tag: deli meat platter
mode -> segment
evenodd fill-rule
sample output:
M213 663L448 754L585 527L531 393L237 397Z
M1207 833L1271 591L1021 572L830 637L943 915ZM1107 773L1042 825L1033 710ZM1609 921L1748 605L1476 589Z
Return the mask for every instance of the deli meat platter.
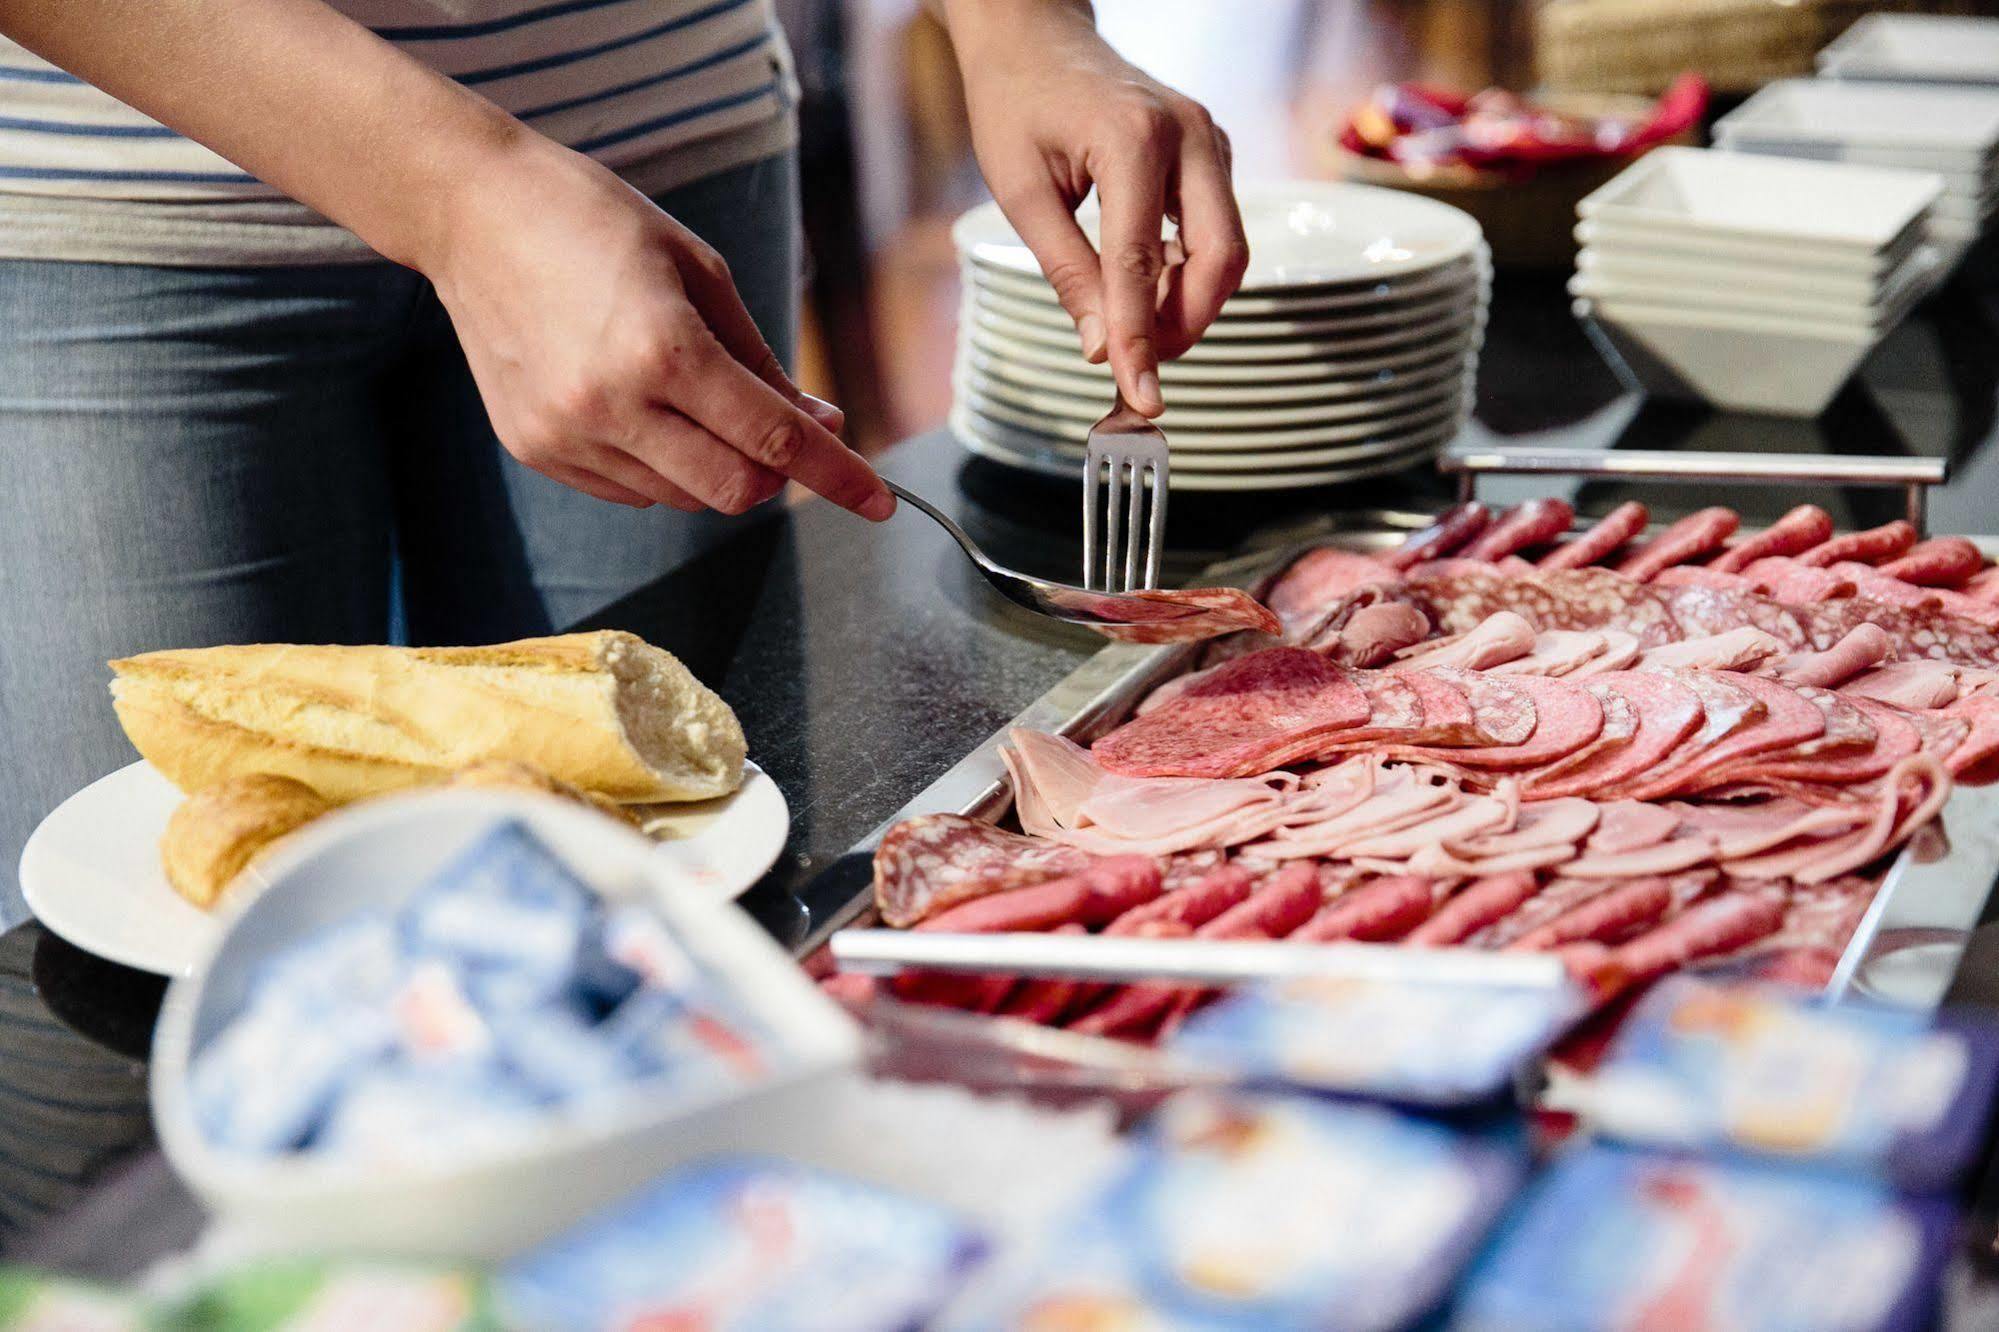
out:
M1824 512L1802 505L1760 532L1722 507L1654 524L1642 505L1580 521L1561 499L1491 510L1469 501L1418 533L1380 529L1327 532L1213 566L1201 581L1263 598L1285 626L1281 636L1242 634L1205 643L1106 646L912 800L814 887L845 906L814 922L828 984L848 999L894 997L897 1023L955 1022L943 1009L1019 1019L1037 1043L1168 1032L1199 990L1186 984L1290 973L1313 950L1340 961L1314 964L1425 977L1529 982L1563 976L1610 997L1689 965L1924 1009L1944 996L1999 872L1999 538L1925 537L1920 487L1943 478L1932 460L1840 460L1847 480L1907 486L1912 521L1836 532ZM1686 479L1769 479L1752 457L1690 478L1684 455L1660 470ZM1556 470L1547 460L1487 455L1465 470ZM1578 473L1644 474L1628 460L1565 460Z

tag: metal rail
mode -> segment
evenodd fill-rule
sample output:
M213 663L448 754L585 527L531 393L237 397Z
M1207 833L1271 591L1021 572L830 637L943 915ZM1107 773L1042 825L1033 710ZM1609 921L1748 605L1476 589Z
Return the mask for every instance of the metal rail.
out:
M1908 521L1920 532L1926 532L1928 488L1948 481L1950 460L1938 457L1817 455L1777 453L1718 453L1641 450L1594 450L1548 447L1480 447L1452 450L1437 459L1440 471L1456 476L1459 501L1474 499L1479 476L1490 474L1534 474L1711 484L1796 483L1804 482L1903 488L1906 495Z

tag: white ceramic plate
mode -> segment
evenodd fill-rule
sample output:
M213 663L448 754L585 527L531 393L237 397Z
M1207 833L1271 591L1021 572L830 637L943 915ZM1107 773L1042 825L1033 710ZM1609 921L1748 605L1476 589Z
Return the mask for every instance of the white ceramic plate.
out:
M1172 438L1184 434L1198 443L1204 432L1218 429L1242 432L1336 424L1386 417L1425 406L1447 395L1464 382L1462 369L1457 380L1434 380L1414 386L1390 387L1370 396L1332 403L1252 407L1247 406L1203 407L1184 405L1177 393L1169 398L1168 408L1156 424ZM1067 392L1025 385L988 375L961 359L954 381L979 397L1027 412L1091 425L1108 411L1103 394Z
M1223 321L1279 317L1308 318L1368 310L1388 302L1405 301L1451 293L1490 278L1488 251L1482 246L1474 256L1407 277L1388 279L1341 288L1305 288L1278 295L1233 295L1225 303L1219 318ZM1051 286L1039 273L1031 276L969 260L961 266L961 279L966 287L996 292L1060 309L1060 304Z
M1188 362L1184 357L1161 365L1161 381L1170 394L1182 385L1226 386L1232 391L1238 387L1288 385L1303 388L1318 384L1348 383L1382 372L1430 366L1476 349L1484 327L1482 318L1469 329L1454 330L1410 346L1349 356L1330 355L1301 361L1205 364ZM976 325L969 330L968 345L979 352L1018 363L1090 378L1108 389L1113 379L1108 366L1087 363L1073 344L1061 349Z
M1462 384L1444 384L1414 407L1366 420L1315 426L1253 430L1202 430L1180 427L1169 436L1173 460L1198 454L1211 460L1220 455L1243 454L1258 455L1281 449L1323 449L1338 445L1357 456L1391 437L1435 424L1438 419L1461 409L1471 396L1469 380ZM1079 447L1085 442L1091 421L1058 418L1039 411L1020 409L984 396L960 381L954 384L954 399L985 419L1067 441Z
M1583 218L1628 221L1699 237L1718 236L1842 252L1874 253L1895 243L1942 191L1942 180L1933 174L1681 147L1653 150L1576 205Z
M1482 302L1486 294L1482 284L1466 283L1457 289L1408 302L1397 302L1321 318L1236 320L1211 324L1202 339L1201 346L1252 339L1340 336L1390 331L1414 325L1426 325L1464 315ZM981 290L973 295L974 306L1001 316L1074 337L1074 324L1060 306L1017 298L997 291Z
M1300 408L1381 398L1463 373L1477 353L1469 349L1456 349L1411 367L1383 369L1349 379L1236 385L1187 384L1165 376L1168 399L1176 411L1180 406L1256 410ZM961 346L961 361L986 379L1099 403L1107 401L1110 377L1051 369L1019 357L989 354L975 342Z
M1193 347L1175 364L1258 363L1304 360L1330 360L1357 353L1406 349L1417 344L1431 342L1473 326L1482 328L1483 312L1475 303L1448 318L1367 335L1254 341L1204 340ZM978 328L1055 349L1074 350L1078 347L1076 331L1050 328L1002 315L975 305L961 314L961 329L967 320Z
M1171 485L1178 492L1251 492L1345 483L1402 470L1434 458L1462 427L1462 420L1456 420L1410 438L1404 451L1372 457L1347 466L1288 468L1273 460L1268 470L1229 472L1201 471L1175 464ZM1021 433L1009 433L972 417L961 407L953 409L949 425L968 451L991 460L1060 479L1073 480L1079 475L1080 457Z
M26 903L45 927L83 950L121 964L165 975L188 975L211 948L219 928L216 916L192 906L169 887L159 864L158 843L169 816L184 797L143 759L100 779L70 797L44 819L23 848L19 874ZM732 899L758 881L780 854L790 825L787 804L776 783L754 764L746 764L745 781L736 793L722 799L687 805L668 816L657 853L709 897Z
M1370 280L1419 272L1444 265L1476 253L1483 239L1478 223L1460 209L1405 192L1344 182L1299 181L1240 185L1238 199L1252 258L1240 289L1251 293ZM990 266L1039 276L1039 265L995 204L986 203L960 216L952 231L960 253ZM1076 213L1080 225L1095 244L1099 219L1094 196Z

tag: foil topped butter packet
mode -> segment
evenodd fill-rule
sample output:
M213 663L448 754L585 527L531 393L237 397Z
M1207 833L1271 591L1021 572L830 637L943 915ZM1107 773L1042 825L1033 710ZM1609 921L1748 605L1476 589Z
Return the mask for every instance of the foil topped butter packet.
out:
M1382 1107L1314 1099L1196 1091L1174 1098L1151 1121L1128 1166L1031 1252L1003 1262L939 1323L950 1332L1012 1332L1017 1329L1115 1328L1122 1332L1285 1332L1290 1329L1395 1329L1427 1315L1442 1298L1522 1179L1526 1158L1518 1143L1492 1134L1474 1135Z
M1448 1323L1451 1332L1597 1332L1601 1329L1729 1329L1733 1332L1897 1332L1930 1326L1940 1265L1949 1253L1954 1219L1947 1202L1900 1197L1880 1182L1799 1168L1716 1161L1597 1145L1570 1152L1539 1177L1466 1280Z
M1250 1084L1333 1092L1418 1106L1449 1107L1491 1102L1507 1095L1517 1080L1586 1009L1579 995L1570 985L1534 986L1479 983L1429 983L1413 979L1313 977L1249 986L1193 1015L1168 1041L1173 1055Z
M1599 1135L1633 1144L1727 1152L1861 1170L1914 1190L1941 1187L1958 1177L1980 1148L1999 1081L1999 1027L1973 1014L1923 1013L1852 1001L1832 1005L1780 988L1678 978L1661 985L1636 1008L1596 1073L1578 1089L1577 1106Z
M621 1205L506 1265L499 1274L500 1301L509 1325L544 1332L638 1332L651 1329L717 1332L882 1332L921 1327L957 1291L986 1248L982 1237L944 1208L845 1177L777 1160L726 1157L677 1168Z

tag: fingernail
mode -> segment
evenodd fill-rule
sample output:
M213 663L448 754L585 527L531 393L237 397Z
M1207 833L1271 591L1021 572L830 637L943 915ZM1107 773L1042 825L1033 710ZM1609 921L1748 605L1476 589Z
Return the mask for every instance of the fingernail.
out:
M1079 336L1083 351L1087 359L1094 363L1099 360L1107 353L1104 321L1095 313L1084 314L1078 324Z
M860 509L860 515L871 521L881 522L892 516L896 509L896 499L890 491L883 490L868 500Z
M1155 411L1163 410L1163 399L1158 375L1155 370L1148 369L1140 372L1137 377L1136 388L1139 401L1134 405L1143 409Z
M800 395L800 404L807 413L830 430L837 432L845 422L844 411L833 404L801 391Z

